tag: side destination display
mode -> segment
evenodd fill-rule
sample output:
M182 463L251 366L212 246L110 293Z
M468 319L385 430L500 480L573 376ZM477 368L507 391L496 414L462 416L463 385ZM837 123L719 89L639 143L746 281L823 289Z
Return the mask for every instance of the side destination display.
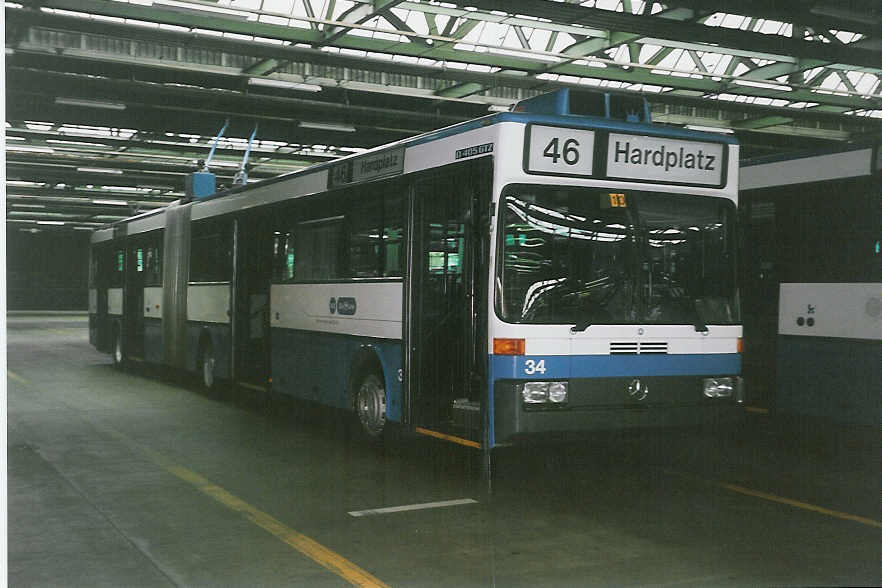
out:
M683 184L713 186L722 186L724 178L723 174L725 162L724 153L725 145L716 143L689 141L626 134L610 133L608 138L607 157L607 176L617 178Z
M355 158L333 166L328 176L328 184L329 188L371 180L391 175L403 174L404 166L404 147Z

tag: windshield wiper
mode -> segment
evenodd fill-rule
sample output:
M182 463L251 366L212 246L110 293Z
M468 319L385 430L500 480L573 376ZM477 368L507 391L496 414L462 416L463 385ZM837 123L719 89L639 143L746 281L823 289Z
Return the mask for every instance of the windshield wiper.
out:
M575 333L585 331L588 327L592 326L593 322L589 319L584 319L577 323L570 329L571 333Z
M693 300L692 309L696 319L696 321L693 326L696 332L708 332L708 328L699 308L698 299Z

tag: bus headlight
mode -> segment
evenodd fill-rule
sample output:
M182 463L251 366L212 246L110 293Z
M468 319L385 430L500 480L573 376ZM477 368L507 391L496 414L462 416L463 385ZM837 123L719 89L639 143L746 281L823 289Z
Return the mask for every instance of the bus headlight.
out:
M522 399L525 404L535 405L548 403L557 404L562 404L567 402L568 396L568 382L527 382L523 383L521 391Z
M550 402L559 404L567 402L568 394L568 384L565 382L549 382L548 398Z
M522 393L522 397L525 404L539 404L547 402L548 398L548 382L527 382L523 384Z
M705 378L703 381L703 392L706 397L711 398L728 398L733 395L734 385L733 377L720 377L718 378Z

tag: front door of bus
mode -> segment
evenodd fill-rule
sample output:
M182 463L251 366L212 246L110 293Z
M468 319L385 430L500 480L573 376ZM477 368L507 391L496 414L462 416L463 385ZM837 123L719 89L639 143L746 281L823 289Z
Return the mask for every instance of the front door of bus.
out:
M414 190L414 240L411 253L409 338L410 352L409 384L411 416L415 427L480 441L480 388L476 376L486 358L486 351L482 351L483 337L479 335L480 303L484 296L477 277L485 266L484 239L475 239L480 233L479 226L486 223L479 211L486 208L479 179L478 166L470 165L416 183Z
M144 253L144 247L138 239L129 243L127 248L128 262L126 263L124 297L125 343L124 347L128 359L138 361L144 360Z
M271 271L272 231L267 229L269 225L264 217L243 217L236 220L236 264L235 268L233 334L234 346L233 355L235 368L233 376L237 383L246 387L266 388L268 382L269 368L269 294Z

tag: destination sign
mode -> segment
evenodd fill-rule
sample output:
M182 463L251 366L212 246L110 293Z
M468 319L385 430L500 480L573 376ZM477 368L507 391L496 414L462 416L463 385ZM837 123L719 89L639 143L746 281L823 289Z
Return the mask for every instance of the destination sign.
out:
M328 177L329 187L336 187L348 184L357 183L391 175L403 174L404 166L404 148L399 148L378 153L358 157L333 166Z
M716 143L678 140L666 138L610 133L608 138L607 157L607 176L617 178L652 181L657 182L714 186L719 186L723 183L725 145Z

